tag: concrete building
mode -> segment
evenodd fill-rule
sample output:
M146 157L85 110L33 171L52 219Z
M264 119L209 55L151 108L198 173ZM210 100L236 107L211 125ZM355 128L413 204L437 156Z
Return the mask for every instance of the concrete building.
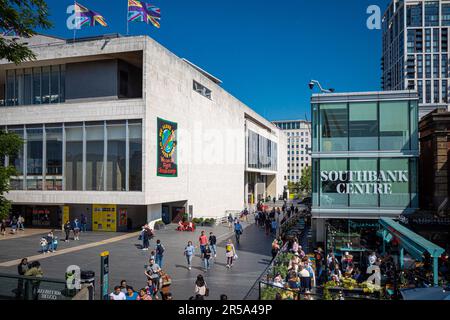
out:
M417 109L418 101L417 94L409 91L393 91L387 92L336 93L330 94L314 94L311 99L312 109L312 133L313 137L312 166L312 216L316 242L324 242L329 231L334 230L335 239L343 246L343 239L356 245L364 228L374 228L375 232L367 232L370 236L377 232L379 218L397 218L401 215L407 215L415 212L418 207L418 164L419 150L418 146Z
M11 180L12 189L6 197L14 202L13 214L23 214L28 223L37 226L60 226L62 221L84 215L88 217L88 227L97 230L126 230L161 218L166 222L177 222L185 215L192 217L223 217L228 210L240 210L266 196L277 196L283 194L286 172L286 137L278 128L220 87L221 81L185 59L181 59L147 36L122 37L118 35L79 39L73 41L39 35L25 40L37 56L36 60L17 65L0 60L0 124L3 130L19 134L25 141L23 149L17 157L5 160L5 165L15 165L19 175Z
M304 120L289 120L285 121L272 121L275 125L286 133L287 137L287 181L296 183L299 182L302 175L302 170L307 167L311 167L311 123Z
M441 107L449 108L449 96L450 72L449 63L450 55L449 48L450 8L450 1L444 0L392 0L384 13L382 29L383 33L382 76L382 90L416 90L419 95L419 116L421 117L436 108Z

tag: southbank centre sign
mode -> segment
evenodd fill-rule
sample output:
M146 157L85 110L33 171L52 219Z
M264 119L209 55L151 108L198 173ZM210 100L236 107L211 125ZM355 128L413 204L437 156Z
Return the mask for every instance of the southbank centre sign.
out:
M409 174L407 170L395 170L393 171L321 171L320 175L322 183L327 182L337 183L336 188L336 192L340 194L392 194L392 183L409 183Z

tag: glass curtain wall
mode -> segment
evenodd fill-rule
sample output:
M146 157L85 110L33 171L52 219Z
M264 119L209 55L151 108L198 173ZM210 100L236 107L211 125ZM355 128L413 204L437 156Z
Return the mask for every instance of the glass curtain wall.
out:
M6 131L15 133L24 140L24 145L17 156L11 156L5 163L16 167L17 176L11 177L11 190L49 190L56 191L60 190L75 191L142 191L142 124L141 120L122 121L107 121L93 122L18 126L12 126L6 127Z
M54 65L52 66L30 68L26 68L10 70L6 70L6 106L60 103L65 101L65 65Z
M86 190L99 191L104 189L105 170L104 155L104 125L103 121L98 123L93 123L87 124L85 129L86 135Z
M142 126L140 121L135 121L129 120L128 123L129 147L129 191L142 191L142 150Z
M27 167L26 165L27 170L26 174L27 180L27 190L42 190L43 186L43 128L41 124L39 127L27 126L26 133Z
M126 125L125 121L120 121L118 122L107 122L107 191L125 191L126 189Z
M46 125L45 131L46 135L46 178L45 190L62 190L63 172L63 139L62 124L56 124L54 125Z
M247 146L247 164L248 168L259 169L264 169L273 171L277 171L277 143L274 142L248 129Z
M65 124L66 153L65 158L65 190L74 191L76 190L79 191L83 190L83 123L75 123L71 124Z
M386 102L341 103L313 105L312 110L314 119L318 119L313 130L313 148L315 152L361 151L400 151L411 150L411 146L417 146L417 116L418 108L416 101L388 101Z

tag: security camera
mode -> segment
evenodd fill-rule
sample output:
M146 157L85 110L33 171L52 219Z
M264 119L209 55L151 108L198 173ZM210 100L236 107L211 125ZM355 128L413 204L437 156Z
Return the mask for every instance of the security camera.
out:
M314 82L311 81L309 84L309 88L312 90L313 89L315 85Z

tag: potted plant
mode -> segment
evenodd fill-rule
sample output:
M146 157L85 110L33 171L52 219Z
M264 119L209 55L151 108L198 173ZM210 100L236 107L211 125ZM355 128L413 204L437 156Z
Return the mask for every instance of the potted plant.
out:
M163 221L161 220L159 220L155 222L154 229L157 230L161 230L165 229L165 225Z
M215 219L211 218L208 218L204 220L203 226L213 227L215 224Z

